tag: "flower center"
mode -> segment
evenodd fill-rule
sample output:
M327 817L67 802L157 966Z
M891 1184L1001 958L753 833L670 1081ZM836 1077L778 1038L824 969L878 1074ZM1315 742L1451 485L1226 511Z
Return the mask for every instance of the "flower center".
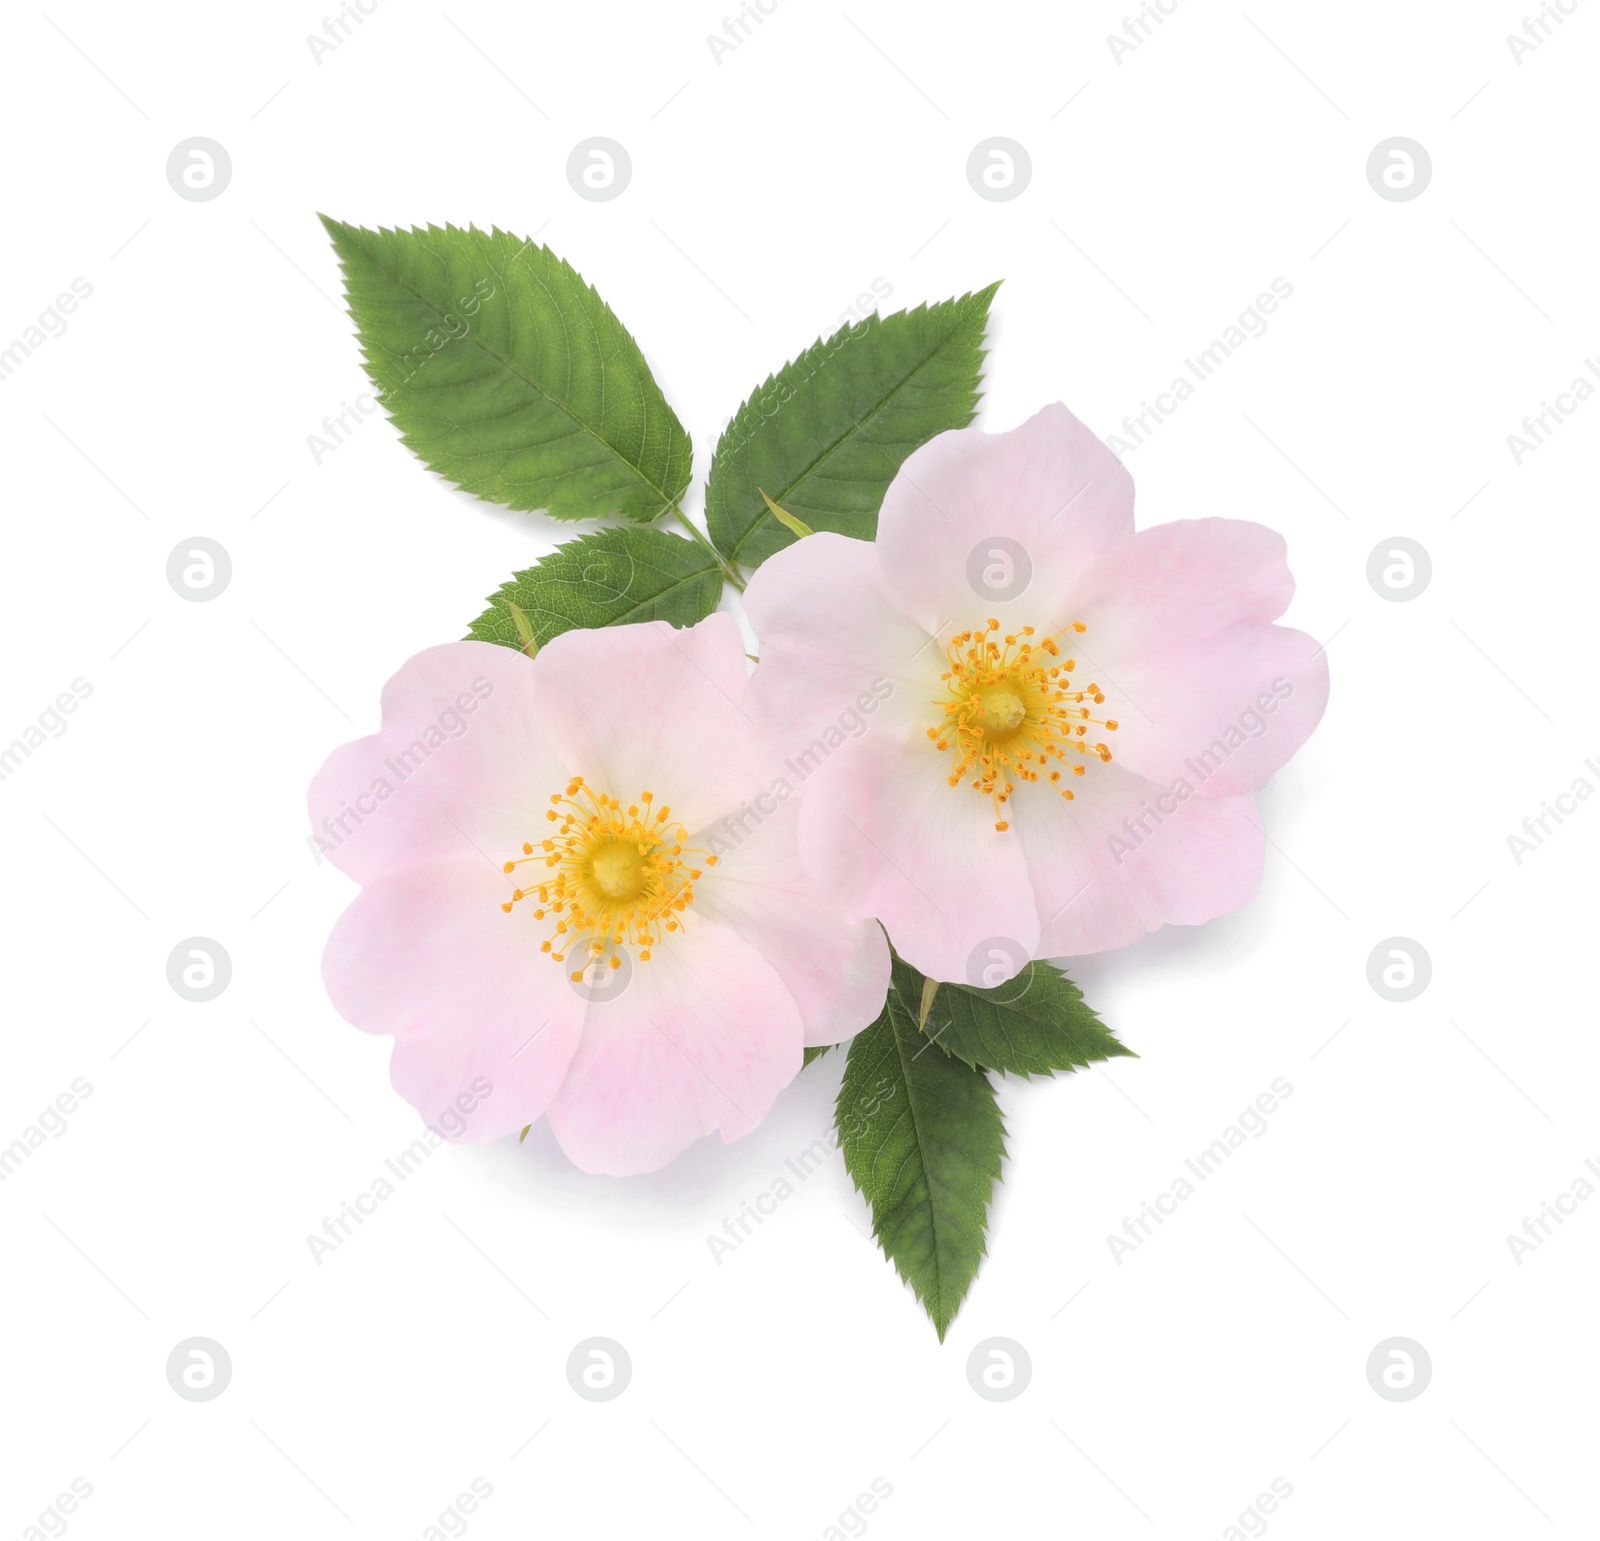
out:
M638 845L619 841L599 848L591 857L591 873L594 883L611 901L631 901L639 895L644 883L645 860Z
M949 668L940 676L948 694L934 704L942 708L943 723L926 731L938 750L951 752L954 762L948 783L954 788L970 778L970 786L992 800L999 832L1010 828L1002 813L1018 782L1050 781L1067 801L1075 796L1070 786L1061 786L1064 770L1081 777L1090 758L1109 763L1113 756L1104 741L1089 742L1090 726L1116 731L1117 721L1092 717L1089 703L1102 706L1106 698L1095 682L1077 688L1070 679L1077 660L1064 656L1056 638L1071 632L1081 634L1086 626L1076 621L1052 636L1035 641L1035 627L1025 626L1018 633L998 636L999 622L991 617L983 629L957 632L945 646Z
M973 719L991 742L1015 736L1015 731L1027 720L1028 704L1013 681L1008 680L996 685L982 688L975 692L978 707Z
M573 777L563 793L552 794L545 818L556 827L537 844L524 842L521 858L504 863L507 874L527 863L543 869L543 874L517 890L501 908L508 913L523 899L534 900L534 920L554 919L553 931L540 948L561 963L575 947L582 962L570 978L580 982L585 968L603 957L613 970L621 966L620 947L637 946L640 961L648 961L665 933L680 929L678 917L694 899L694 882L702 877L702 869L690 864L695 857L715 866L718 857L683 845L688 832L671 818L667 805L656 809L651 791L641 791L638 803L628 805L588 787L582 777Z

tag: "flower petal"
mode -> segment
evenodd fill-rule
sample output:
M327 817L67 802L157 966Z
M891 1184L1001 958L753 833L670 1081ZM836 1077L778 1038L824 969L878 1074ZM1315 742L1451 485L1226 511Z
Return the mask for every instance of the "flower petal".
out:
M775 970L727 925L690 913L682 931L667 936L646 963L635 960L628 987L613 1000L591 1003L581 1044L547 1113L552 1131L570 1158L585 1171L624 1176L654 1170L670 1162L691 1142L720 1128L727 1142L753 1129L801 1066L802 1031L798 1007Z
M719 864L696 894L696 910L724 920L774 967L799 1006L806 1046L838 1043L871 1024L881 1009L888 989L890 959L883 931L875 921L847 922L825 903L800 861L797 844L798 802L794 799L751 808L736 825L715 827Z
M1247 624L1219 633L1179 652L1142 658L1117 668L1115 685L1102 685L1108 694L1125 691L1132 708L1124 705L1116 734L1107 736L1117 763L1167 789L1182 779L1206 796L1227 796L1257 790L1302 746L1323 715L1330 687L1325 649L1303 632L1275 625Z
M820 531L770 557L750 579L743 603L758 638L762 661L751 679L749 701L792 781L796 768L808 775L832 747L826 736L855 736L863 723L908 725L916 718L926 719L944 656L928 632L900 611L870 543Z
M671 806L675 820L697 828L750 795L755 779L741 746L750 738L751 720L743 703L749 678L742 637L733 616L719 612L690 628L675 628L663 622L569 631L553 639L538 653L539 707L545 727L569 764L593 787L625 802L647 789Z
M1042 923L1037 956L1058 957L1120 948L1167 923L1195 925L1243 907L1259 890L1265 843L1252 796L1181 798L1116 766L1096 764L1074 782L1075 799L1019 795L1012 800L1014 827L1024 849Z
M351 877L363 883L400 867L445 860L509 858L542 817L543 795L562 786L567 775L535 715L533 662L515 650L480 642L456 642L428 649L408 660L384 687L380 731L342 746L330 756L311 784L307 802L318 848Z
M397 1036L390 1072L396 1088L442 1133L448 1133L449 1110L481 1080L491 1087L461 1133L450 1136L475 1143L499 1138L536 1118L560 1084L580 1037L587 1002L569 983L563 968L537 949L539 938L526 911L502 912L509 879L476 857L389 872L369 883L339 919L324 951L323 976L330 998L345 1020L366 1031Z
M1141 531L1102 556L1074 589L1069 619L1085 622L1088 631L1074 645L1080 656L1112 673L1129 660L1180 651L1244 622L1271 622L1284 612L1295 590L1284 539L1277 532L1249 521L1209 518L1168 523Z
M876 916L886 927L896 951L931 979L966 980L974 951L987 940L1004 939L1015 944L1019 960L1034 953L1040 926L1017 833L997 831L993 804L966 785L948 786L950 756L939 753L925 737L896 738L884 731L851 742L834 753L812 780L801 804L799 830L800 857L823 892L851 921Z
M989 434L973 428L948 431L927 442L905 461L886 493L879 518L877 545L883 571L910 615L942 637L994 615L1003 625L1050 624L1069 585L1080 579L1095 559L1132 534L1134 489L1131 477L1109 449L1062 404L1053 404L1008 433ZM1013 542L1019 553L995 542Z

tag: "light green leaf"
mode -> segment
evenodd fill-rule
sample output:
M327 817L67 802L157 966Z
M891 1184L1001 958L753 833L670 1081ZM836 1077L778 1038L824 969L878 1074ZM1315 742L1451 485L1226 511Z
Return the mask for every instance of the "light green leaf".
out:
M508 598L503 602L505 610L511 615L517 635L517 644L520 650L532 657L537 653L538 645L533 626L520 606Z
M548 249L505 232L430 226L408 230L367 230L322 216L343 267L347 300L358 330L366 369L405 442L435 471L471 494L520 510L544 510L561 519L616 514L647 523L674 506L688 484L692 457L691 440L661 393L632 337L580 274Z
M873 315L818 342L772 376L743 403L716 446L707 489L707 522L713 541L724 556L752 567L797 538L769 513L763 492L806 526L870 540L885 490L906 456L937 433L969 424L978 401L983 334L996 283L980 292L884 318Z
M531 629L535 649L566 630L660 620L682 627L695 624L716 610L724 579L715 558L706 548L657 530L625 527L601 531L573 539L508 581L489 600L490 607L472 623L467 637L527 650L514 613L519 608Z
M783 527L798 537L806 537L816 532L772 500L763 489L757 487L768 511Z
M1026 1076L1072 1070L1114 1056L1138 1057L1115 1038L1086 1003L1078 986L1049 962L1031 962L1013 980L989 990L958 983L941 983L926 1027L941 1049L968 1064Z
M835 1111L847 1170L872 1208L875 1238L930 1314L941 1342L986 1252L985 1235L994 1182L1000 1177L1004 1128L991 1083L984 1073L943 1052L916 1027L922 977L898 960L884 1012L852 1041Z

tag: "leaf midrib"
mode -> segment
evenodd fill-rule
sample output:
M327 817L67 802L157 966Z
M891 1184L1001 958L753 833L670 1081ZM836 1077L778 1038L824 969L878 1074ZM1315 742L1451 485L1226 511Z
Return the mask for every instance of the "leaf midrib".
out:
M939 1236L940 1224L925 1152L927 1148L916 1106L910 1069L904 1053L894 1011L891 1006L889 1025L907 1094L907 1105L912 1121L919 1161L928 1193L926 1204L933 1241L932 1249L932 1268L937 1288L937 1303L941 1315L945 1310L945 1282L941 1261ZM891 990L903 1013L908 1012L897 985L891 984ZM941 1326L936 1316L941 1338L949 1316Z
M647 600L642 601L623 612L619 619L610 621L604 624L611 625L626 624L626 618L633 615L650 604L658 603L681 587L693 583L717 572L717 565L708 559L705 566L688 576L677 579ZM546 577L547 582L558 583L569 582L551 574ZM684 546L694 549L689 541L683 541ZM673 539L677 537L666 536Z

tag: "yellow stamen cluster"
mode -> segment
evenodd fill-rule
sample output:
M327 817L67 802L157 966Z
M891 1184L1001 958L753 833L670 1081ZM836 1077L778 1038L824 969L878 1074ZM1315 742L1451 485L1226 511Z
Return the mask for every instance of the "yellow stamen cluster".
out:
M573 777L563 793L551 794L545 818L557 827L538 843L524 842L522 858L504 863L506 874L527 863L544 868L546 875L516 889L502 908L508 914L521 899L534 900L533 919L555 918L554 933L541 943L541 950L562 963L576 947L583 963L570 977L581 982L584 969L603 957L613 970L621 965L620 947L637 946L640 961L648 961L665 933L679 930L681 913L694 901L693 884L703 873L692 861L701 857L705 866L715 866L719 857L683 845L688 831L671 819L670 807L654 808L653 792L641 791L638 803L628 805L588 787L582 777Z
M1018 633L999 636L999 621L990 617L983 629L960 631L945 645L949 667L940 677L948 692L947 699L933 703L942 708L944 723L926 731L939 751L952 751L955 763L947 782L954 788L970 777L970 786L992 799L999 832L1010 828L1002 812L1019 782L1049 781L1069 801L1075 796L1070 786L1061 786L1064 770L1081 777L1089 757L1109 764L1113 756L1105 743L1087 741L1091 725L1115 732L1117 721L1092 717L1089 704L1103 705L1106 698L1097 683L1076 687L1069 679L1077 660L1064 656L1057 637L1086 630L1082 622L1074 622L1052 636L1035 641L1035 627L1025 625Z

